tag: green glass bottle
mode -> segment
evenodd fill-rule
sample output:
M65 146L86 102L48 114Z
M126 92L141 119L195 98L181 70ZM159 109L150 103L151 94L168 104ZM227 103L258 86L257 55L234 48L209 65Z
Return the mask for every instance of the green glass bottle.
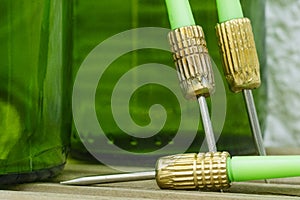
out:
M91 116L87 111L89 102L74 103L73 95L73 112L76 105L76 115L83 116L81 120L75 117L73 126L71 144L72 155L77 158L84 159L95 157L106 164L106 156L115 159L122 159L122 151L132 153L132 157L128 156L128 163L133 165L135 160L141 163L141 159L133 157L142 154L149 159L151 166L159 156L183 152L181 146L189 143L182 142L192 135L193 139L185 149L188 152L197 152L206 148L201 148L204 138L203 128L200 120L196 120L199 108L196 101L181 101L170 88L179 87L176 73L172 74L174 80L169 88L156 84L146 84L134 91L130 97L129 104L112 105L116 101L112 100L117 82L128 72L138 66L149 63L159 63L175 69L171 52L163 48L159 49L150 47L131 51L117 57L105 70L99 80L95 96L95 106L97 118L105 137L98 133L82 128L78 131L79 120L89 126ZM155 27L170 28L167 12L164 1L132 0L127 2L116 0L109 2L90 0L92 1L75 0L74 7L73 42L73 77L75 82L82 72L81 68L90 62L92 52L112 37L119 38L118 34L131 29L149 27ZM226 112L224 127L216 131L218 136L218 149L229 151L232 155L251 154L256 154L246 110L242 94L234 94L229 91L226 81L224 79L216 83L224 85L226 96L221 98L212 97L210 106L213 110L213 101L221 104ZM220 73L222 73L221 61L216 37L215 26L218 21L215 1L197 0L190 0L196 23L202 26L204 30L210 54ZM265 60L264 53L264 1L258 0L248 1L241 2L246 16L252 19L262 68L264 69ZM167 118L157 134L147 134L139 129L131 129L128 122L128 132L121 129L116 121L116 113L122 116L128 114L137 125L142 126L150 125L151 120L164 120L164 114L152 115L150 107L155 104L159 104L164 107ZM116 45L107 49L107 54L99 54L94 62L100 63L102 58L109 57L109 52L113 53L123 46L129 43L133 48L139 45L140 32L132 32L131 40L118 40ZM144 77L135 71L130 77L131 83L121 85L119 91L126 93L128 87L136 88L138 81ZM264 82L262 87L255 92L255 98L263 105L264 99ZM183 120L181 117L184 113L192 113L184 116L187 122L183 128L183 136L176 137L177 132ZM83 94L93 86L87 78L79 93ZM258 105L259 114L262 124L264 121L264 108ZM158 77L162 71L148 72L148 77ZM159 41L164 41L168 46L167 34ZM115 151L107 146L118 146L119 151ZM98 73L96 68L89 73ZM150 34L145 33L144 37L148 38ZM193 136L196 122L196 134ZM142 164L148 163L143 159ZM123 158L122 165L126 164ZM167 146L172 148L162 149ZM175 138L183 143L177 142Z
M70 75L70 61L69 50L71 46L69 21L71 16L71 1L49 0L36 1L32 0L5 0L1 2L0 13L0 124L0 184L7 184L34 181L52 177L60 172L64 168L69 142L69 134L71 122L70 90L71 86Z

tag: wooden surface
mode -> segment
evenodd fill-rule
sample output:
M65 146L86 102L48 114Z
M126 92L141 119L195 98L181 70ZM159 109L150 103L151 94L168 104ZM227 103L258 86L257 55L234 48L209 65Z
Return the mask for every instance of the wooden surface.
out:
M122 199L169 199L178 200L176 199L221 200L255 199L263 200L268 199L272 200L279 199L300 199L300 177L292 178L271 180L270 184L266 184L263 182L247 182L233 183L230 188L222 192L185 191L163 190L159 189L154 180L127 182L106 184L87 186L67 186L58 184L61 181L68 180L74 178L85 176L116 173L114 170L102 165L88 163L70 160L62 174L55 178L46 182L24 184L2 187L0 194L0 199L6 199L10 200L19 199L25 200L30 199L34 200L37 199L41 200L54 199L64 200L71 199L80 199L84 200L95 199L113 199L117 200ZM290 154L297 154L298 150Z

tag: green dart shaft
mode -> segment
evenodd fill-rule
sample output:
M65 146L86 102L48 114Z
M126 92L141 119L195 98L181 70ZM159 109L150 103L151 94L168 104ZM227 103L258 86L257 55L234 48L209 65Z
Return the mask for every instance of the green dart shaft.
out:
M300 156L243 156L239 157L227 158L227 172L229 180L233 182L237 181L260 180L265 179L282 178L300 176Z
M239 0L217 0L216 3L217 3L217 7L219 20L220 23L223 22L233 19L242 18L244 17L243 14L240 2Z
M195 25L195 23L192 12L191 11L190 5L188 0L165 0L168 12L170 25L173 30L181 27Z
M216 144L207 104L205 98L209 96L214 90L214 80L211 61L209 56L203 31L201 27L196 25L192 13L188 0L165 0L166 4L170 23L172 30L169 34L169 40L172 47L173 56L178 74L181 88L186 98L189 99L193 98L198 100L201 115L208 148L210 152L217 152Z

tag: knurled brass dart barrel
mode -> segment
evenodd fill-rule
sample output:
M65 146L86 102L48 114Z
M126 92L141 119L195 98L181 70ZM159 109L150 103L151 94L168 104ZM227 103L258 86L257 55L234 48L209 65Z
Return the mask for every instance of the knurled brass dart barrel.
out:
M227 80L232 91L237 93L238 92L243 91L243 93L253 134L257 150L260 155L266 155L266 153L263 144L263 140L255 106L251 90L259 87L261 83L260 76L259 62L256 50L255 43L250 20L243 17L242 9L239 0L217 0L217 4L219 19L219 23L216 27L220 50L223 61L224 72Z
M201 115L209 151L216 152L216 144L207 105L205 98L209 96L214 90L215 85L211 62L202 28L195 24L188 0L166 0L167 9L172 30L169 34L169 40L172 48L173 56L178 74L181 88L184 94L187 99L197 98L200 108Z
M200 153L198 154L194 153L180 154L163 157L158 160L156 166L156 181L159 187L163 189L208 189L213 190L227 188L230 186L230 182L227 173L226 165L229 155L226 151L222 153L218 152L213 153L211 152L209 153Z

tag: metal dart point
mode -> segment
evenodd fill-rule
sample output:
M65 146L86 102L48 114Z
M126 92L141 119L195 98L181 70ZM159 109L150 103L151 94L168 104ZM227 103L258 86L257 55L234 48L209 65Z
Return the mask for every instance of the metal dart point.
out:
M206 141L208 146L208 150L211 152L216 152L217 150L216 143L212 126L209 115L209 113L205 97L201 96L200 96L198 97L197 97L200 108L201 115L202 119L203 126L206 134Z
M243 90L244 97L246 104L248 112L248 114L251 126L254 139L257 151L258 151L259 155L265 156L266 154L266 152L263 143L263 139L259 122L256 110L252 93L252 91L250 90L244 89L246 90Z
M149 180L154 179L155 177L155 171L146 171L144 172L138 172L128 173L118 174L106 175L94 176L78 178L71 180L60 182L60 184L67 185L88 185L105 183L124 182L130 181Z

